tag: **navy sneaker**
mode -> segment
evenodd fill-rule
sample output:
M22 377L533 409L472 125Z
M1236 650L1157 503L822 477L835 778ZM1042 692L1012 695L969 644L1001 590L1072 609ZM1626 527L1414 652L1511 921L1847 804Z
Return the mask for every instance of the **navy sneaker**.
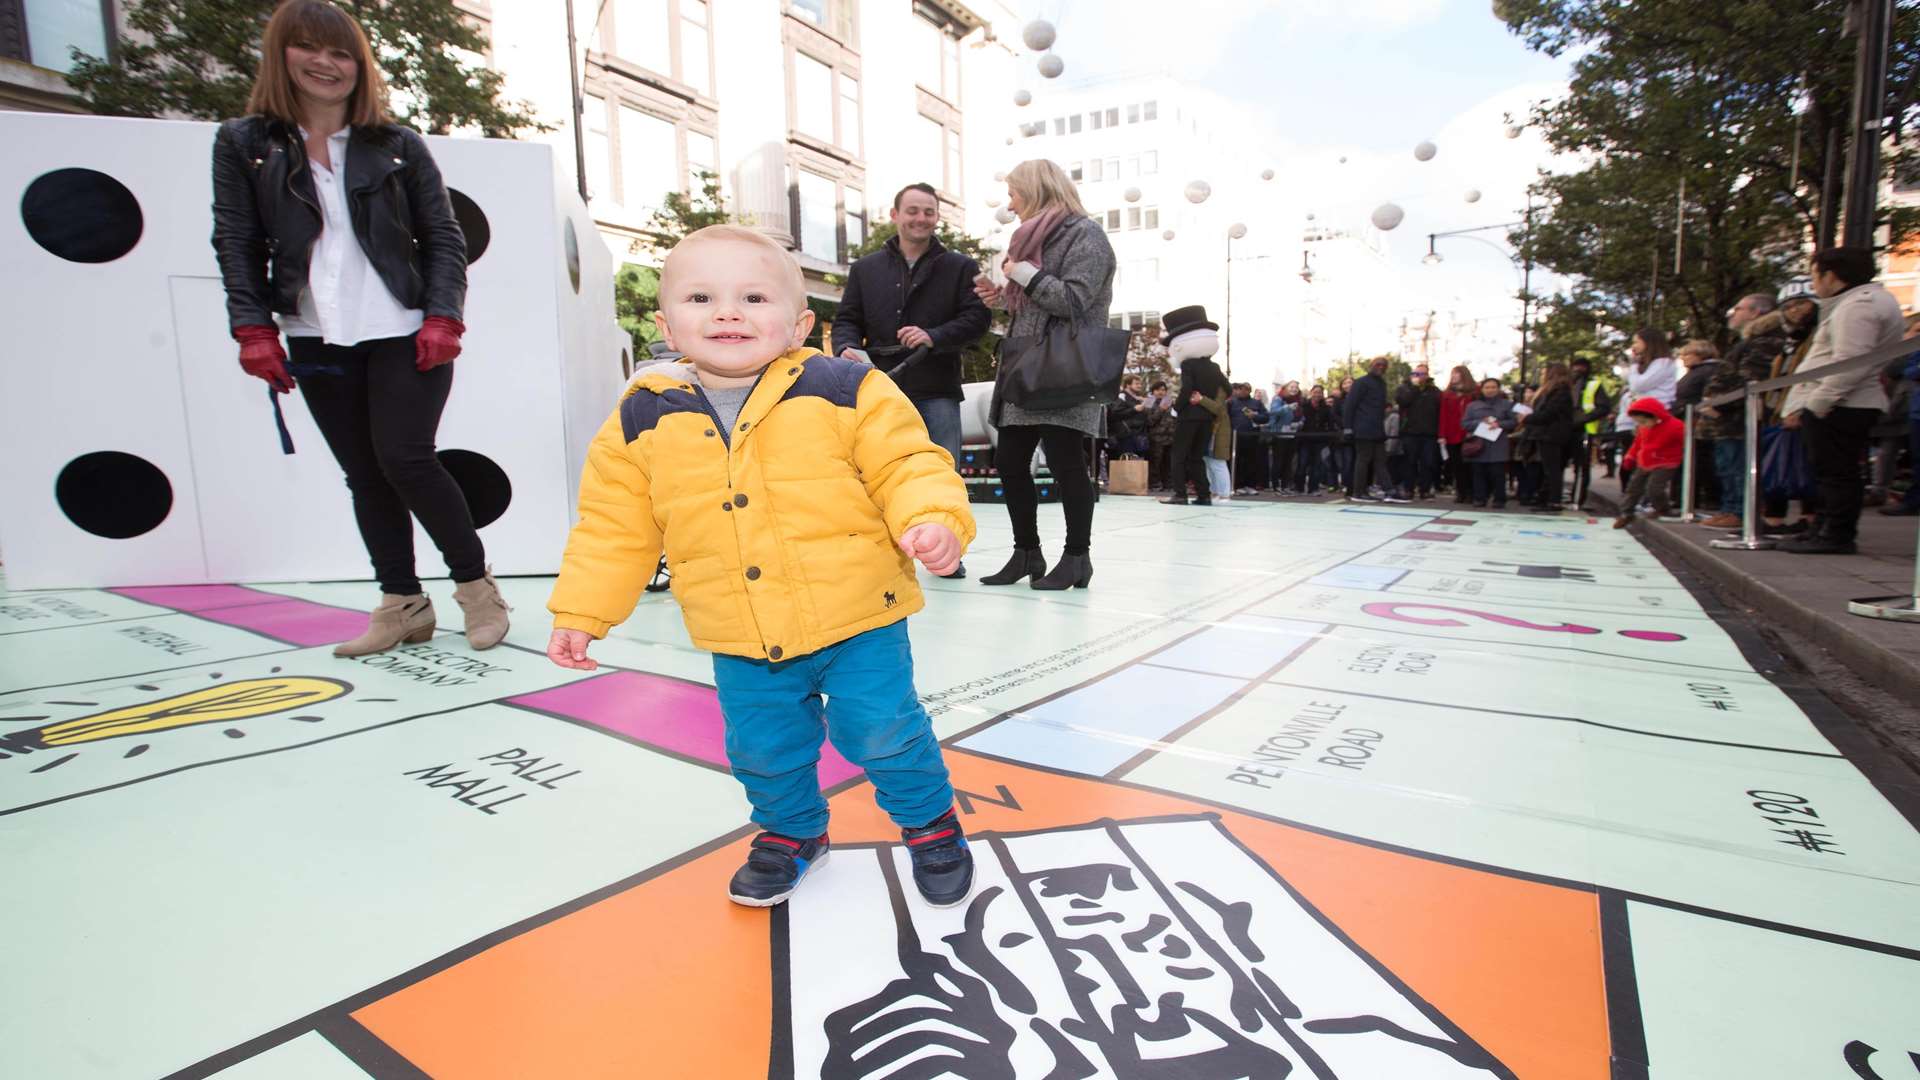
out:
M972 890L974 865L965 834L952 808L924 827L902 830L902 837L912 859L915 884L924 899L934 907L951 907L964 901Z
M738 904L754 907L770 907L785 901L809 872L825 862L829 851L829 839L826 834L810 839L797 839L764 831L752 841L746 863L734 874L729 887L729 899Z

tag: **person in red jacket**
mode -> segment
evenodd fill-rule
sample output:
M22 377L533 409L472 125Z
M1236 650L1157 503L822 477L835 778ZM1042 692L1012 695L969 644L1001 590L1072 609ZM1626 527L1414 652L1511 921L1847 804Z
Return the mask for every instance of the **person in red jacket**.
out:
M1623 495L1620 515L1612 527L1624 529L1634 518L1636 509L1643 498L1651 498L1656 516L1670 516L1669 492L1673 475L1682 465L1686 435L1685 423L1677 418L1655 397L1642 397L1630 407L1629 414L1636 428L1634 439L1623 461L1623 468L1631 470L1632 476Z
M1479 394L1479 386L1467 365L1458 365L1451 371L1448 385L1441 395L1440 416L1440 429L1446 448L1447 460L1442 469L1451 479L1455 494L1454 503L1468 504L1473 499L1471 461L1463 455L1462 447L1466 434L1461 422L1466 408Z

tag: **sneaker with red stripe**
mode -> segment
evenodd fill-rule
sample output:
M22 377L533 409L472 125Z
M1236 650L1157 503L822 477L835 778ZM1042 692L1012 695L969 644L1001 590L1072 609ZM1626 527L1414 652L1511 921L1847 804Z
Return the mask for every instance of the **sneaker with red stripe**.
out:
M799 839L764 831L753 840L745 864L734 874L729 887L729 899L738 904L755 907L770 907L785 901L809 872L824 863L829 853L829 839L826 834L810 839Z
M933 907L950 907L967 899L973 884L973 861L963 829L952 808L924 827L902 830L902 837L912 859L914 881L923 898Z

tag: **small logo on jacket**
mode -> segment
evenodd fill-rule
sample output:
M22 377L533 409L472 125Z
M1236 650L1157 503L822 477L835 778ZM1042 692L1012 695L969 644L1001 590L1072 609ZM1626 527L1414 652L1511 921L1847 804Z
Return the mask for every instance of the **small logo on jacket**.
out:
M894 592L885 592L883 597L885 608L891 608L897 605L897 598Z

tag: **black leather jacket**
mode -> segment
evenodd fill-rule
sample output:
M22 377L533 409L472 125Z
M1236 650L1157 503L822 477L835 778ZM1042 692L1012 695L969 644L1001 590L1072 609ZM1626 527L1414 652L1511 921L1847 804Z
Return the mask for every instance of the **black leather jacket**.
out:
M270 313L297 314L300 292L306 287L311 250L324 225L311 169L298 130L272 118L255 115L224 122L215 137L212 162L214 228L212 238L227 292L230 327L274 324ZM439 171L422 137L407 128L387 125L351 130L344 174L350 218L360 246L390 292L403 306L461 320L466 288L466 248Z

